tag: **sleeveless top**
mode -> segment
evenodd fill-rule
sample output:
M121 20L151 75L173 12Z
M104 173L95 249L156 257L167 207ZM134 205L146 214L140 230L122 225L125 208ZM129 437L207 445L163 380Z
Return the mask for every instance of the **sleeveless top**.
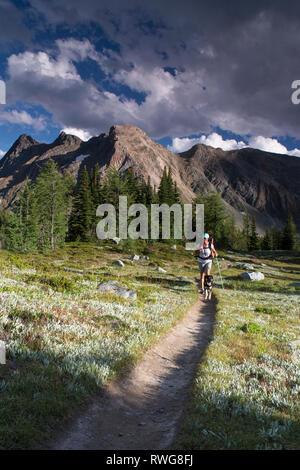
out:
M208 243L207 246L202 245L200 248L202 247L204 249L199 253L198 258L199 259L203 260L207 259L210 259L212 256L212 252L211 248L213 248L213 247L212 243Z

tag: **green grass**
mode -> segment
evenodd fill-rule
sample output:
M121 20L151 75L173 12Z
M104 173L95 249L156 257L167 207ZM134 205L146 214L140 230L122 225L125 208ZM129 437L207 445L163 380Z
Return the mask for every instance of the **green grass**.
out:
M78 406L87 402L100 390L104 383L118 374L124 374L160 336L180 320L189 307L196 299L196 291L191 279L183 281L177 277L189 275L188 269L178 267L184 261L189 265L192 256L180 249L172 252L172 261L168 263L166 274L161 274L154 270L159 261L166 262L168 247L157 245L149 250L150 261L130 262L130 253L115 245L99 250L91 245L73 243L53 253L25 255L0 251L0 266L2 274L0 281L0 338L7 343L8 364L0 367L0 449L24 449L32 447L36 441L45 439L57 424L62 424ZM115 280L122 285L137 292L137 301L129 301L109 292L99 293L97 285L106 280ZM125 269L120 269L112 264L114 259L123 259L126 263ZM135 244L135 251L140 255L145 247ZM163 259L159 259L160 251Z
M8 343L8 365L0 367L0 449L30 449L38 439L44 440L58 423L62 424L77 407L87 402L100 390L104 383L119 374L124 374L160 336L180 320L188 308L196 299L194 279L199 276L195 259L179 245L175 251L166 244L157 244L148 247L139 242L124 247L109 242L96 245L72 243L55 252L25 255L10 253L4 250L0 251L0 338ZM299 335L299 289L288 285L299 280L300 272L299 254L280 253L230 254L219 253L225 290L221 290L216 267L213 268L218 303L214 337L201 363L193 389L193 399L189 407L185 422L177 441L177 449L294 449L299 447L299 363L292 345ZM98 284L108 280L115 280L122 285L137 292L137 300L132 302L110 293L99 293ZM242 262L250 263L265 274L265 280L257 282L240 281L239 275L242 271L236 266ZM149 256L150 260L130 261L132 252ZM116 258L125 261L125 268L121 269L111 264ZM162 274L155 270L157 266L164 267L168 273Z
M300 442L299 397L300 390L299 353L293 347L293 343L299 336L299 327L300 297L295 288L289 288L288 284L299 279L299 257L287 262L276 261L276 253L269 253L269 259L264 262L264 258L252 257L251 262L257 262L256 269L265 273L265 280L259 282L241 281L237 278L240 271L235 267L236 261L244 261L243 257L236 255L230 255L231 267L223 272L225 290L216 289L217 305L217 313L213 339L207 350L199 369L193 389L193 399L188 409L184 424L178 437L176 447L186 449L299 449ZM262 262L269 265L265 267L259 266Z

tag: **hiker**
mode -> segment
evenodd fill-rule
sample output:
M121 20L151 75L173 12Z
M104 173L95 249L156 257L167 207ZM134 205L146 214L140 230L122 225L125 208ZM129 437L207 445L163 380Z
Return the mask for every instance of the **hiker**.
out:
M204 293L204 281L205 275L209 276L211 271L212 263L213 258L218 256L213 244L213 239L210 238L209 234L204 233L203 238L203 245L198 244L196 247L195 253L197 257L201 278L200 276L201 283L201 287L199 292L202 294Z

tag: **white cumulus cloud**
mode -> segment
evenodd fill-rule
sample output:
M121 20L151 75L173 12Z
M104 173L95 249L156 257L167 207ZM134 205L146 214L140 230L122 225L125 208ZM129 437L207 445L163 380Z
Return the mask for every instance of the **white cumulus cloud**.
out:
M45 117L41 116L35 117L31 116L28 112L24 111L13 110L9 111L4 111L0 113L0 123L6 123L31 126L38 131L45 129L46 125L46 121Z
M186 137L180 138L172 138L172 144L168 146L168 150L176 153L183 152L189 149L194 145L199 144L203 144L224 150L231 150L243 148L247 146L245 142L232 139L225 139L220 135L214 132L207 136L205 135L195 138L190 138Z
M256 148L265 151L274 153L285 154L296 156L300 157L300 149L295 148L295 149L288 151L288 149L276 139L274 138L268 138L261 136L252 136L249 140L249 147Z
M83 129L74 128L68 127L66 127L61 130L67 134L73 135L78 137L82 140L85 141L89 140L92 136L93 135L89 132Z
M214 132L206 136L206 134L195 138L183 137L180 138L176 137L172 139L172 144L167 147L170 152L177 153L183 152L198 144L204 144L216 148L220 148L226 151L239 149L249 147L269 152L290 155L300 157L300 149L296 148L292 150L289 150L275 138L271 138L260 136L253 136L248 139L248 142L240 141L233 139L225 139L219 134Z

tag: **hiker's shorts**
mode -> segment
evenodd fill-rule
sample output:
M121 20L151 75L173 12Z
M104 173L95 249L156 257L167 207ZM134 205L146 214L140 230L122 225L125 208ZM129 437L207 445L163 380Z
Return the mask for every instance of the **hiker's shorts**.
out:
M206 260L198 259L198 263L199 269L201 274L205 272L207 272L207 270L211 270L212 266L212 260Z

